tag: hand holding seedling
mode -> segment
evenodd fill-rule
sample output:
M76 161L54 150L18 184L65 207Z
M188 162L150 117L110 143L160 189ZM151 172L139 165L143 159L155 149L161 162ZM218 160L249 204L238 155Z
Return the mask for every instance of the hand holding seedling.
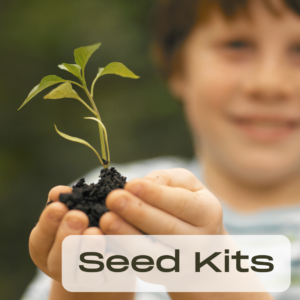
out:
M61 265L62 243L65 238L70 235L103 235L102 231L96 227L92 227L88 228L89 222L87 215L81 211L75 210L69 211L67 207L59 201L59 197L60 193L66 193L71 192L72 188L65 186L57 186L51 190L48 197L48 201L53 200L54 202L46 207L42 213L37 224L31 233L29 241L29 249L31 258L38 268L54 280L51 293L49 300L55 300L59 299L70 300L94 300L98 299L116 300L121 298L125 300L132 300L135 293L100 293L71 293L66 291L61 284Z
M220 203L192 173L184 169L172 169L170 170L158 171L151 173L142 179L135 179L129 182L125 185L124 190L114 190L107 196L106 205L110 211L104 214L100 221L100 228L106 234L141 234L141 231L153 235L217 235L226 234L222 220L222 208Z
M220 202L214 197L192 173L183 169L170 169L172 170L159 171L151 173L142 179L134 179L125 185L125 190L116 190L110 193L106 201L106 205L111 211L104 214L100 221L100 229L95 227L88 228L88 218L84 213L77 210L68 211L67 207L62 203L58 201L60 193L66 193L71 192L72 188L64 186L55 187L50 191L48 199L55 202L45 207L36 226L31 233L29 244L30 254L35 264L45 273L57 281L61 281L61 246L63 239L69 235L95 235L103 234L120 235L142 234L142 232L154 235L182 235L191 234L195 235L202 234L226 234L222 221L222 210Z
M105 234L114 235L141 235L143 232L152 235L226 235L227 233L223 225L221 204L213 194L190 172L184 169L169 169L171 170L157 171L149 174L142 179L135 179L129 182L125 185L124 190L116 190L111 192L107 197L106 204L110 211L104 214L100 220L100 228ZM274 299L267 293L192 293L169 293L172 300L209 300L213 299L234 300L269 300Z
M222 224L222 209L219 202L192 173L183 169L173 169L171 170L159 171L151 173L142 179L135 179L125 185L125 190L116 190L110 193L107 199L107 205L111 211L104 214L100 221L101 229L93 227L87 228L88 220L85 214L77 210L69 211L58 199L60 193L70 192L71 187L58 186L49 192L48 202L51 198L55 202L46 207L37 225L31 233L29 246L32 259L42 271L59 282L61 278L61 245L64 238L69 235L76 234L90 235L101 234L120 235L125 234L129 235L145 233L163 235L184 235L188 234L195 235L201 234L218 235L227 234ZM170 293L171 299L202 300L216 298L232 300L237 299L254 300L272 299L267 293L217 293ZM133 295L128 293L122 294L118 293L100 294L91 293L85 294L73 293L71 298L58 282L54 282L50 299L57 299L57 295L63 295L62 299L121 299L132 299Z
M32 231L29 240L29 247L30 255L34 263L46 274L57 281L61 282L61 247L63 239L69 235L79 234L101 234L100 229L94 227L88 228L88 218L84 213L77 210L73 210L69 211L67 207L62 203L58 201L59 195L61 193L71 192L72 188L65 186L59 186L52 189L49 194L48 201L50 199L55 202L47 206L42 213L37 224Z

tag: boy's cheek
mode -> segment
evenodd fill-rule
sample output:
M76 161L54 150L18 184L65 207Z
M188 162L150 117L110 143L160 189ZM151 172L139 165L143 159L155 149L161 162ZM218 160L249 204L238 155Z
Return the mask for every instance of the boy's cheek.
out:
M186 101L185 106L185 112L188 121L192 130L196 136L202 138L206 136L218 136L224 134L225 126L227 127L227 131L231 129L228 127L227 120L224 113L226 105L226 100L224 96L227 93L221 87L219 90L218 86L213 86L213 82L209 82L206 86L203 84L199 85L199 89L202 91L196 92L194 94L190 93L190 98Z
M205 148L206 153L221 167L229 172L236 177L249 183L256 183L260 184L264 183L271 183L288 177L295 173L299 173L300 165L300 146L296 139L285 145L273 145L268 147L261 145L248 143L231 132L226 130L224 125L223 130L212 131L206 135L202 135L202 140L200 140Z
M229 118L226 112L227 107L232 104L230 97L230 92L222 98L221 91L226 90L216 90L209 93L209 89L206 87L207 91L203 90L199 94L194 94L189 104L185 107L188 121L196 139L200 141L200 145L209 151L214 160L218 160L224 167L229 168L238 176L242 176L247 180L255 177L258 180L275 180L276 175L278 177L286 176L292 172L296 172L299 167L300 161L300 129L288 142L267 145L262 143L255 142L242 135ZM256 173L260 171L261 179ZM227 101L226 97L230 98Z

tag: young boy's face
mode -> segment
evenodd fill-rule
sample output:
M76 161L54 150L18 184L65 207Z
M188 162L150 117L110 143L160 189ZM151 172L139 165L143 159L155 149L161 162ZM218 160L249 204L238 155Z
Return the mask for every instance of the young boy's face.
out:
M215 12L207 23L197 26L186 41L183 51L183 72L179 75L174 75L170 81L174 91L182 98L187 116L195 138L197 147L201 149L205 160L209 160L217 167L223 169L249 184L273 184L300 173L300 17L285 7L280 0L271 1L277 5L281 15L275 16L263 5L261 0L251 0L250 20L241 13L235 20L227 21L220 13Z

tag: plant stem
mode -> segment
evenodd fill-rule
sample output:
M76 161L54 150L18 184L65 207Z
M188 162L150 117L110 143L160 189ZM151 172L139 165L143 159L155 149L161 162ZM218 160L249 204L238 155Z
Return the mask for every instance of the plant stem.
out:
M93 97L94 88L95 82L96 84L97 77L96 77L93 82L91 88L91 96Z
M110 161L110 155L108 142L107 133L106 129L104 125L98 118L90 117L86 117L83 119L88 119L96 121L100 124L104 132L105 143L107 151L108 158L107 162L108 161L107 165L109 165Z
M86 82L85 79L84 67L82 70L82 82L84 87L87 88Z
M88 104L79 97L80 98L75 98L78 100L84 105L97 117L97 111L93 110ZM69 82L74 84L78 86L84 90L86 93L86 88L78 83L73 81L69 81Z
M107 161L107 156L105 146L105 141L104 132L100 124L98 124L99 131L100 135L100 139L101 149L103 159ZM90 101L93 108L96 113L96 118L101 122L102 122L100 116L99 112L92 97L87 88L85 84L85 86L84 89ZM103 166L105 169L108 168L108 165L103 165ZM108 149L107 150L108 152Z
M92 84L91 89L91 95L93 98L94 88L95 84L98 79L100 76L100 75L104 69L105 68L99 68L98 74L97 75Z
M74 84L78 86L84 90L85 90L84 86L83 86L80 84L74 81L67 81Z
M85 106L97 117L97 113L86 103L80 98L75 98L78 100Z

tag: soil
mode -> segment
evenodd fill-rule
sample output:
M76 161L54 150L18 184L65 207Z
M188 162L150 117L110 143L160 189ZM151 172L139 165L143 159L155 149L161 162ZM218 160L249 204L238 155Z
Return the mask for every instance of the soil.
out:
M85 183L85 179L81 178L73 187L72 193L64 194L60 194L59 201L63 203L70 209L75 209L85 212L89 219L89 227L95 226L99 228L99 221L102 215L108 211L105 202L107 195L113 190L123 188L126 182L126 177L123 177L114 167L107 169L102 169L100 173L100 178L97 184L91 183L93 184L88 185ZM51 200L48 204L52 203Z

